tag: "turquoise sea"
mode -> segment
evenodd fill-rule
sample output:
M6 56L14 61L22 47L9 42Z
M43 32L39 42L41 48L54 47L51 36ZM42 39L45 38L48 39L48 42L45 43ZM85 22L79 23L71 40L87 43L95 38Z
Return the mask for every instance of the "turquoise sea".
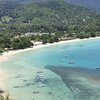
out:
M0 63L0 67L6 72L7 78L5 82L5 85L7 90L14 100L100 100L100 77L99 79L100 73L99 69L100 67L100 39L95 39L97 40L90 40L78 42L59 44L52 46L46 47L39 49L33 50L26 52L20 53L12 56L6 61L2 63ZM43 82L40 81L36 81L36 78L39 74L44 80ZM45 67L50 67L48 68Z

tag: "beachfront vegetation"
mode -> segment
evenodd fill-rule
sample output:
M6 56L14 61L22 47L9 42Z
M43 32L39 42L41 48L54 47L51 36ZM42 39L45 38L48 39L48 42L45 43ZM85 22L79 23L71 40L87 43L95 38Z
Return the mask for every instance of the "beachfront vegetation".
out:
M1 0L0 3L0 52L2 52L6 49L4 48L15 49L23 49L29 47L30 47L33 45L31 41L43 41L43 44L47 43L51 43L56 42L60 40L74 38L81 38L81 39L85 38L94 37L100 35L100 14L92 10L78 6L73 5L65 3L64 0L48 0L45 2L31 3L27 2L23 3L17 2L19 0L4 0L6 1ZM24 35L28 32L29 33L47 33L49 34L39 35L33 35L33 34L29 36ZM52 33L56 34L54 35L50 34Z
M52 35L48 34L50 35L44 35L41 37L43 41L43 44L50 43L58 42L59 40L57 36L56 35Z
M11 45L13 49L25 49L25 48L33 46L33 44L30 40L29 38L21 37L13 39L12 44L13 45Z
M12 38L12 34L11 36L8 34L4 35L6 34L0 34L0 53L4 52L2 51L7 51L7 47L9 49L13 48L11 49L22 49L33 46L33 44L28 37L15 37L17 38L13 37Z

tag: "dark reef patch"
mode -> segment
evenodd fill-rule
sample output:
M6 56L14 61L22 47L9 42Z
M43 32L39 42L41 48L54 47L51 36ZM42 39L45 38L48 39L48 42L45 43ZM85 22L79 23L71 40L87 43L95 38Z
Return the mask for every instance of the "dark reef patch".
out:
M91 69L80 68L76 67L78 68L69 67L59 66L60 67L54 66L46 66L47 69L50 70L55 73L61 77L63 82L65 83L66 87L70 90L73 95L74 100L100 100L100 71L95 70Z

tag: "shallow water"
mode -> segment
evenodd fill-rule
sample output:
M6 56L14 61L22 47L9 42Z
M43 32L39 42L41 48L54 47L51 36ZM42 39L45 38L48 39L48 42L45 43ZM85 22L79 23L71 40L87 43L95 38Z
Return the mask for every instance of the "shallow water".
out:
M72 95L73 93L72 98L73 96L73 100L100 100L100 93L99 95L100 91L100 71L91 69L81 68L66 67L62 66L64 67L60 66L59 67L53 66L47 66L46 68L54 72L60 76L65 84L66 84L66 86L70 91ZM70 98L68 99L70 100Z
M0 67L5 71L7 75L7 79L5 82L6 87L9 92L10 89L10 93L12 97L15 100L47 100L48 97L48 100L89 100L99 100L99 94L96 96L89 98L92 94L95 95L95 93L99 92L99 84L98 86L100 79L99 81L98 75L96 75L96 72L95 72L90 70L94 70L99 67L100 67L100 58L99 60L100 54L100 40L98 39L96 40L92 40L79 42L63 44L59 45L52 46L34 50L32 51L20 53L13 56L7 61L3 63L0 63ZM51 66L58 66L56 67L62 66L70 68L70 67L73 68L74 71L71 72L76 73L76 74L72 74L72 77L67 71L67 76L69 75L70 77L68 78L75 77L71 79L75 82L79 81L83 80L81 85L85 87L85 91L87 95L84 96L84 99L83 98L81 95L81 94L84 95L82 92L84 88L80 89L80 95L80 96L73 94L73 93L66 85L62 79L61 75L59 75L54 72L44 67L48 65ZM46 80L43 84L40 82L35 82L36 76L39 74L41 74ZM95 89L95 91L91 94L88 93L91 93L87 91L90 90L84 86L88 86L87 87L91 84L91 90ZM80 71L77 71L81 73L77 74L76 67L81 68L85 68L85 70ZM91 82L90 83L87 79L87 76L91 78ZM70 85L70 87L76 88L76 85ZM73 80L79 75L78 79L75 81ZM89 69L88 73L87 75L86 69ZM94 82L92 80L96 80L97 77L98 79L98 80ZM69 79L66 80L71 84ZM40 87L40 85L44 85L44 87ZM95 86L94 85L95 82Z

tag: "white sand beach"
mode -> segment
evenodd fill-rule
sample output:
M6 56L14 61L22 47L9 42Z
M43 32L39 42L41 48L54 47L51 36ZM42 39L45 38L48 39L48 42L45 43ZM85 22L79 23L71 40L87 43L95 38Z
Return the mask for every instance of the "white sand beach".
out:
M9 57L18 53L19 53L32 50L38 49L50 46L51 46L59 44L68 43L74 42L72 43L77 42L81 42L82 41L91 40L100 39L100 37L94 37L94 38L80 39L75 39L71 40L61 41L53 43L48 43L44 45L44 44L39 45L31 47L32 48L28 48L19 50L12 50L8 52L4 52L1 56L0 54L0 62L6 61Z
M3 69L1 67L0 69L0 89L4 89L6 87L4 85L6 84L4 84L6 79L6 75Z

